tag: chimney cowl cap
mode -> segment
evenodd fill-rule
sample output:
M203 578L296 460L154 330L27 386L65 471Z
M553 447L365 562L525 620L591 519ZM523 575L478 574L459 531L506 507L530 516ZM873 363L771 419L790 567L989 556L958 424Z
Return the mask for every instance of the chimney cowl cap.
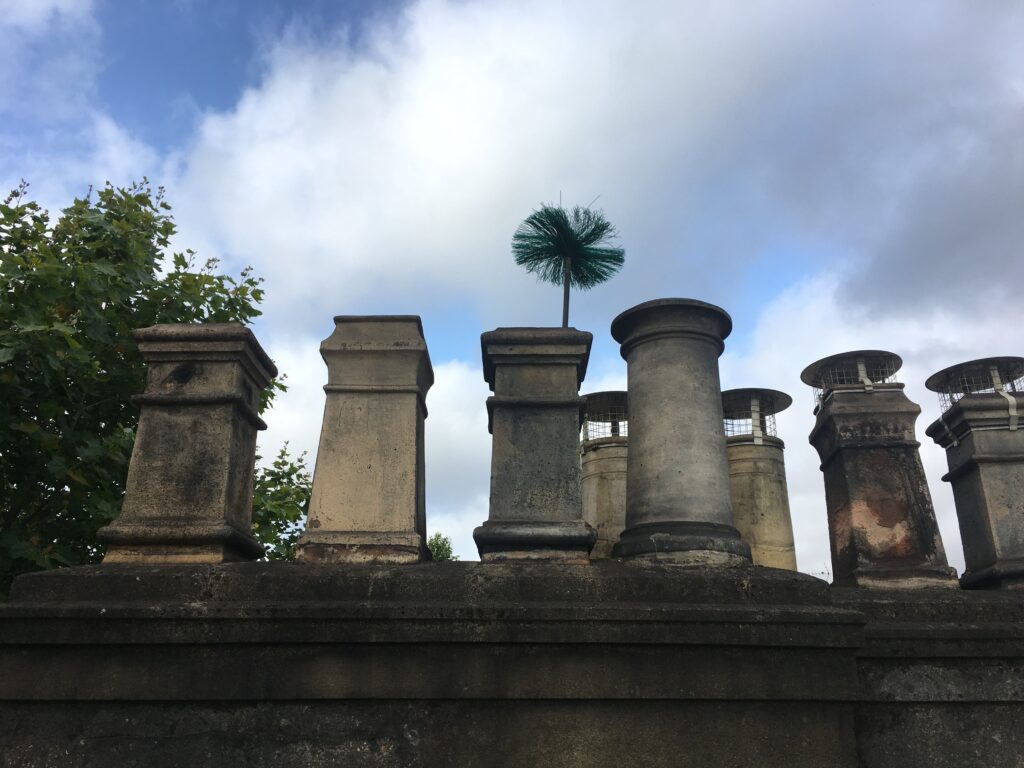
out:
M827 371L847 365L855 365L858 360L862 360L868 371L868 376L874 384L883 381L901 368L903 362L900 356L892 352L881 350L857 350L832 355L821 359L807 366L800 375L801 381L810 386L820 388L830 388L831 385L822 383ZM886 376L871 376L874 370L887 371Z
M1024 357L1010 356L997 356L958 363L947 367L935 373L928 378L925 383L926 388L934 392L947 394L962 391L964 376L974 372L981 372L984 377L989 377L991 373L991 368L996 367L1004 385L1024 377Z
M589 413L597 413L606 412L612 409L621 409L625 411L627 404L627 392L623 390L610 390L589 393L581 395L584 401L585 410Z
M750 411L751 399L756 395L760 401L760 413L765 416L779 413L787 409L792 403L792 397L785 393L777 390L764 388L738 388L722 391L723 410L725 418L729 418L729 413L741 413Z

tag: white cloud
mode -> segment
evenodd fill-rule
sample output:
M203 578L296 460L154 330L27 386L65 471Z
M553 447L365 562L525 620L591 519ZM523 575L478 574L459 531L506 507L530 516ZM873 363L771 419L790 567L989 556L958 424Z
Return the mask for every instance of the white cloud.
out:
M320 338L299 335L281 334L259 338L260 342L285 377L286 392L276 394L272 408L264 417L269 429L258 437L259 451L265 458L272 457L286 442L292 455L307 454L309 468L313 467L317 451L324 408L325 396L323 389L327 379L327 370L319 351ZM327 328L322 337L327 337L332 329Z
M31 183L30 197L52 211L59 211L74 199L108 180L121 186L148 174L157 179L161 174L162 161L154 150L120 126L98 102L97 79L103 65L101 29L93 15L92 3L81 0L42 0L30 2L0 0L0 161L0 197L24 179Z
M100 30L92 15L92 3L69 0L41 0L37 2L20 2L16 0L0 0L0 91L0 116L6 116L8 125L14 119L39 119L49 122L71 120L87 107L95 95L95 76L100 64L99 50Z
M92 0L0 0L0 28L13 28L32 33L39 33L58 16L77 18L87 17L91 12L93 4Z
M788 2L766 5L633 3L628 14L616 3L563 4L501 0L472 4L427 0L411 4L400 18L376 24L356 48L343 33L325 45L293 33L268 53L265 76L230 112L208 115L185 158L185 171L174 197L187 234L208 249L255 265L270 287L268 313L302 323L344 307L373 311L395 304L422 312L441 303L464 302L482 314L485 325L530 323L555 301L510 263L507 240L518 221L543 198L585 203L597 196L624 235L628 264L613 288L621 307L657 295L697 295L721 303L752 286L743 272L768 250L783 273L804 266L794 248L871 265L868 286L894 268L915 275L945 253L917 253L938 220L961 232L973 224L958 187L980 188L998 156L1020 162L1019 119L1024 61L1008 54L1019 40L1024 10L1010 6L846 5ZM1019 241L1019 188L1008 169L987 192L1006 203L983 222L992 246L978 251L988 266L1014 271L1021 262L1007 245ZM579 300L577 319L604 324L609 287ZM935 270L945 278L908 297L916 306L935 292L953 292L947 270ZM309 291L313 280L331 291ZM970 158L988 158L981 169Z
M69 204L73 198L86 195L89 183L98 186L109 180L116 185L123 185L147 175L157 179L161 162L157 153L144 142L134 137L104 113L88 110L79 116L80 123L73 130L61 133L59 139L42 147L35 145L29 147L5 146L0 134L0 154L19 154L17 167L9 163L3 170L12 174L0 176L0 189L13 189L22 177L30 182L30 197L52 212L58 211Z
M486 500L489 490L491 437L487 430L486 400L490 393L479 365L454 360L435 364L435 382L427 397L429 414L426 424L427 501L433 509L464 510L472 508L477 516L467 522L471 529L487 518L487 505L476 507L476 502L482 495Z
M428 536L438 531L451 539L453 552L461 561L479 560L477 547L472 535L475 528L486 520L489 502L489 495L487 490L477 494L458 507L449 508L445 507L439 508L435 505L430 505L428 489L428 516L427 520Z
M585 381L581 388L581 393L613 391L625 391L627 387L625 364L599 372L590 367Z

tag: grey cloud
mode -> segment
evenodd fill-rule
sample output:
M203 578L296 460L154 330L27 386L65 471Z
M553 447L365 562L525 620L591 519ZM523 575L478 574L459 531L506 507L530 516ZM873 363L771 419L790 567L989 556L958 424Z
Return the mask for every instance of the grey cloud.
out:
M475 307L486 325L544 316L552 299L510 263L507 241L520 218L544 199L586 203L595 196L623 234L628 266L602 299L579 298L580 322L604 325L611 296L619 309L654 295L681 294L742 301L736 279L767 250L803 249L848 259L850 279L841 295L883 310L896 297L889 287L915 280L921 302L952 296L962 260L1014 275L1013 241L1020 242L1022 60L1020 7L902 3L897 6L792 2L767 6L639 5L627 18L617 4L590 4L584 16L547 3L413 4L400 24L382 25L359 50L285 42L270 56L265 81L242 98L234 111L207 118L186 161L187 170L176 192L184 232L217 252L255 265L268 279L270 312L309 322L344 305L355 311L376 311L382 299L427 313L439 303L462 302ZM333 288L310 296L310 277Z
M1015 302L1024 273L1024 101L997 109L980 109L968 116L948 150L920 173L912 188L897 202L892 224L871 248L872 257L853 273L844 290L844 298L886 312L915 311L926 305L949 303L977 313L990 303Z

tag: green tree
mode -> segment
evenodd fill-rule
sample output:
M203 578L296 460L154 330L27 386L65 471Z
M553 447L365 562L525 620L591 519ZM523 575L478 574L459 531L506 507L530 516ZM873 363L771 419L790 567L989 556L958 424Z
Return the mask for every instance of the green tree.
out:
M54 222L36 203L28 200L24 183L0 204L0 555L0 593L5 592L13 575L31 570L99 561L103 550L95 542L96 531L114 519L119 511L138 415L129 398L144 388L145 369L131 336L132 329L160 323L203 322L247 322L259 315L258 305L264 292L248 267L237 278L219 273L215 259L198 264L193 251L169 254L169 243L176 230L161 188L153 191L146 180L121 189L110 185L73 202ZM282 468L272 470L283 480L300 478Z
M562 327L568 327L570 286L585 290L604 282L620 270L624 262L624 249L605 245L615 239L616 231L600 211L577 207L570 213L560 206L543 205L540 209L533 212L517 229L513 236L512 251L516 262L545 282L563 286L563 302Z
M459 560L459 557L453 554L452 546L450 538L439 532L436 532L428 538L427 545L433 560L437 562L447 562Z
M270 560L289 560L294 558L294 548L302 529L301 525L308 511L312 485L312 478L305 461L305 452L294 459L289 455L287 442L280 450L270 465L261 464L261 456L256 457L257 465L254 480L254 492L252 533L266 548L266 558Z

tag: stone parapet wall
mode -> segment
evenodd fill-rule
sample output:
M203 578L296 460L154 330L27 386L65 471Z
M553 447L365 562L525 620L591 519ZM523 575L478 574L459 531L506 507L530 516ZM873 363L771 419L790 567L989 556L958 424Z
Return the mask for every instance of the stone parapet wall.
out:
M861 766L899 766L903 768L1017 766L1024 757L1024 731L1019 727L1024 710L1024 600L1009 591L891 590L833 589L833 604L859 611L866 619L864 644L857 654L859 686L856 722Z
M282 563L247 563L201 566L102 566L35 574L18 579L11 601L0 606L0 740L4 766L219 765L514 766L935 766L1014 765L1021 746L1015 726L1024 712L1024 608L1014 592L830 590L825 583L802 574L763 568L683 568L610 561L579 565L447 563L408 566Z
M181 755L205 750L202 764L227 764L245 749L268 765L711 765L711 757L726 750L745 766L855 766L851 704L856 687L854 654L862 639L859 615L832 606L824 583L803 575L746 568L709 571L605 562L588 566L469 563L377 566L254 563L196 568L96 567L20 578L11 601L0 609L0 727L11 765L93 765L103 755L150 765L179 765Z

